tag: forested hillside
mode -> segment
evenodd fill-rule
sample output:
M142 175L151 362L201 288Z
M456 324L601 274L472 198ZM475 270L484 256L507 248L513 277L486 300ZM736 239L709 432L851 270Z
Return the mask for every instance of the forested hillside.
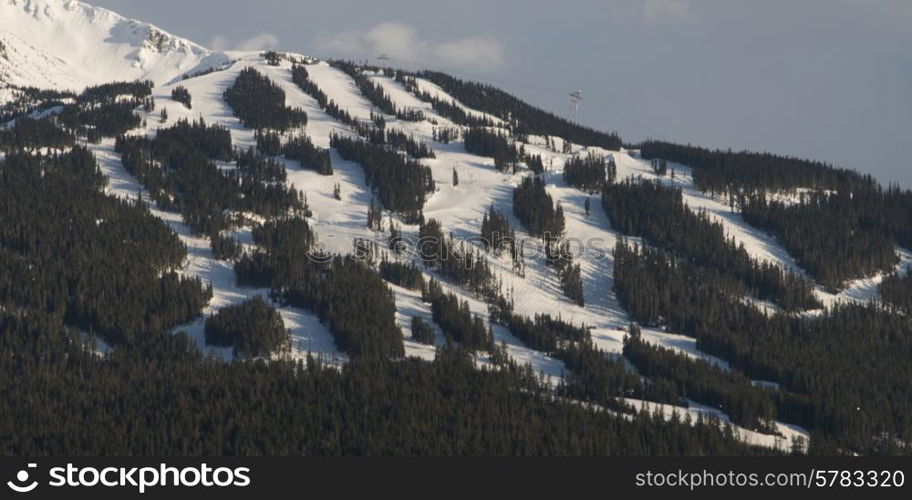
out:
M0 389L0 452L10 455L559 455L908 454L912 448L912 318L912 193L824 163L759 152L733 152L654 141L627 146L616 133L597 131L531 105L497 88L432 71L416 72L274 52L238 52L235 60L171 81L113 81L74 92L29 90L29 106L14 102L0 110Z

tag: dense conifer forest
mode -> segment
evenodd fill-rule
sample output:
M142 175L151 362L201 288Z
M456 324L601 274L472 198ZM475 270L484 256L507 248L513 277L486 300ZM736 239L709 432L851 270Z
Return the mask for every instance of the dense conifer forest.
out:
M430 219L420 226L417 251L425 266L434 270L437 274L450 282L467 290L478 296L490 298L496 296L499 292L497 283L485 256L472 245L467 245L463 242L456 243L452 237L444 236L440 222L434 219Z
M16 304L19 314L0 307L0 353L0 382L6 398L0 443L3 453L21 455L69 454L314 455L368 454L743 454L764 452L738 443L729 432L710 422L666 421L644 414L629 420L553 400L529 370L511 366L494 371L478 370L464 353L444 348L434 363L411 360L396 362L383 361L390 348L380 348L380 359L349 362L341 371L314 363L226 361L206 357L191 347L185 336L166 334L168 328L199 314L209 292L196 280L171 279L160 271L179 264L185 253L177 238L140 203L119 201L101 194L103 182L88 151L76 150L63 156L10 155L0 163L3 178L2 235L5 276L13 278L1 288L2 305ZM273 222L254 231L256 245L287 267L275 274L290 277L281 288L289 301L320 308L341 343L345 333L366 333L365 325L394 325L392 304L380 309L388 320L360 314L378 301L371 284L378 276L359 263L334 260L321 272L299 276L291 264L314 261L295 258L296 252L307 251L310 234L301 218ZM72 273L76 287L102 285L104 273L132 278L137 286L116 289L116 299L73 303L55 296L60 273ZM210 320L210 335L250 322L280 325L269 307L256 302L224 310ZM97 334L119 346L110 356L100 357L83 347L79 331ZM453 315L451 331L463 336L462 312L440 312ZM467 328L486 346L485 326L472 321ZM134 332L123 338L107 335L109 316L119 332ZM42 238L42 250L29 244L29 234ZM55 216L57 212L83 214L83 220ZM119 403L109 411L97 411L111 399ZM132 422L132 432L120 432L124 421ZM368 331L367 339L383 338L377 331ZM349 351L364 357L368 347ZM137 245L112 244L129 239ZM65 247L81 253L61 254ZM24 271L33 278L15 279ZM92 204L81 210L72 204ZM21 261L25 256L40 266Z
M880 284L879 289L882 301L889 305L908 312L912 311L912 273L894 273L886 277Z
M589 331L584 327L580 327L569 324L545 314L537 315L532 319L513 314L509 311L502 311L497 318L499 322L508 328L513 335L522 340L525 345L533 349L547 353L556 353L561 344L567 342L581 342L589 339Z
M330 151L314 146L309 137L293 137L286 142L284 146L281 146L281 151L287 159L300 162L303 167L314 170L323 175L331 176L335 170L333 170ZM270 149L267 144L266 149Z
M693 360L666 348L658 347L643 341L639 336L635 335L628 338L624 345L623 356L636 366L638 373L650 379L655 399L667 401L678 401L690 399L721 410L728 414L732 421L747 428L773 432L772 422L776 418L776 390L756 386L746 375L734 370L725 370L702 360Z
M205 338L207 344L222 347L230 347L235 356L247 356L251 357L264 356L286 350L290 347L290 340L282 319L278 312L270 306L259 296L244 303L224 307L205 321Z
M41 148L46 148L58 150L62 150L75 144L76 138L72 132L62 129L49 119L36 120L24 117L17 120L12 126L0 129L0 147L8 151L25 149L34 150Z
M11 86L10 89L15 91L0 110L0 121L5 122L27 116L33 113L39 113L47 111L58 106L62 107L67 100L76 99L77 95L73 91L61 90L41 89L33 87Z
M255 129L265 128L283 131L290 128L303 127L307 122L307 115L303 110L285 107L285 93L279 86L253 68L246 68L240 74L232 86L225 90L224 99L233 109L235 114L245 126Z
M71 341L72 336L49 320L1 312L0 317L0 352L17 354L0 356L0 389L9 403L0 422L0 451L17 456L68 455L360 455L720 455L769 453L737 442L732 435L711 422L666 421L643 413L629 420L552 399L530 371L520 369L478 370L463 352L443 349L434 364L412 359L396 363L353 361L340 370L315 363L228 361L206 358L189 347L184 336L158 336L119 350L110 359L100 360ZM108 412L97 411L111 400L119 402ZM22 376L24 359L30 367L30 376ZM132 431L122 430L124 422L131 422ZM62 355L49 357L42 354L50 350Z
M870 187L876 183L872 178L847 169L838 169L820 162L780 156L767 153L722 151L658 141L646 141L636 146L644 159L662 159L682 164L692 168L694 181L700 190L716 193L748 193L760 191L777 191L803 188L848 191Z
M728 197L733 208L740 208L747 222L776 236L803 268L830 290L840 290L847 281L890 270L896 262L894 245L908 247L912 242L912 193L894 186L884 189L870 176L818 162L764 153L722 151L655 141L648 141L639 145L642 158L678 162L692 168L694 182L700 190ZM797 200L782 200L781 194L789 195Z
M192 96L186 88L182 86L176 86L172 91L171 95L172 99L185 105L188 109L192 109Z
M0 309L31 311L53 324L64 325L100 338L111 345L121 345L193 319L210 297L211 290L198 280L181 277L177 272L186 254L185 247L164 223L150 214L139 200L125 201L106 196L103 192L105 181L91 152L76 146L70 152L48 156L12 153L0 161Z
M359 125L358 130L365 139L369 142L376 145L387 145L393 149L404 152L409 156L415 159L426 158L436 158L433 150L424 143L417 141L414 137L399 130L382 127L374 127L366 128Z
M412 339L420 343L427 345L434 345L436 334L433 328L421 318L416 316L411 319L411 329Z
M558 239L564 231L565 222L562 208L559 203L555 208L553 200L546 190L544 180L538 176L526 176L514 190L513 197L513 206L514 214L523 224L531 235L548 239Z
M554 352L553 356L563 362L567 369L558 391L562 395L571 399L589 402L620 411L629 411L629 406L617 398L621 397L646 398L646 388L642 379L625 366L625 361L618 357L611 357L594 346L590 339L581 342L569 343L565 347Z
M645 238L649 244L672 251L698 265L711 267L742 281L748 292L759 298L772 301L788 310L813 309L821 306L812 294L813 288L811 283L775 265L754 261L744 248L738 246L726 236L722 223L712 221L706 213L695 213L684 204L680 189L664 185L658 181L635 182L626 180L619 183L606 185L602 194L602 204L614 228L626 234Z
M257 248L246 254L234 264L239 285L272 288L274 297L288 304L315 312L327 323L338 347L353 357L401 357L403 353L402 335L395 322L395 305L392 293L378 274L365 263L350 257L336 257L316 254L313 247L315 237L305 219L296 217L270 221L254 229L253 235Z
M398 261L392 261L382 260L379 265L379 271L382 278L389 282L407 289L418 291L425 291L425 282L424 275L418 267L410 264L406 264Z
M140 126L143 120L137 109L141 107L148 112L155 111L155 102L151 95L153 85L151 81L136 81L132 82L116 82L88 88L75 98L74 102L63 105L58 117L61 124L67 129L76 131L80 137L86 138L88 142L97 143L104 137L112 137Z
M481 242L486 251L490 251L497 255L504 251L516 252L516 242L515 233L511 227L506 215L496 210L492 204L485 213L482 220L480 231Z
M805 269L821 283L832 290L841 289L848 280L869 276L881 271L890 271L899 261L895 251L895 240L875 226L866 222L866 209L876 210L876 207L867 207L851 195L834 194L830 195L810 195L803 203L791 204L769 200L765 197L755 196L747 198L741 207L745 221L776 236L794 257L800 266Z
M511 138L501 133L490 131L484 128L471 128L463 133L463 139L464 145L467 151L477 155L490 157L501 162L508 163L516 163L519 159L519 153Z
M418 121L424 119L424 115L419 111L407 109L401 109L395 105L387 93L383 90L382 86L372 81L366 73L382 74L381 68L359 66L350 61L332 61L333 65L348 74L353 80L363 96L375 107L381 112L401 120L412 121Z
M260 154L268 156L277 156L283 153L283 145L281 135L277 132L264 129L259 129L255 131L256 149Z
M493 335L482 318L472 314L466 301L461 300L454 294L445 292L437 281L432 280L426 288L425 299L430 302L434 321L441 327L445 334L448 342L457 342L464 348L472 351L479 350L490 350L494 347Z
M569 185L590 193L597 193L607 184L613 184L616 178L616 166L612 160L606 162L604 157L591 153L585 157L576 156L568 160L564 166L564 179Z
M813 431L812 444L816 453L835 453L842 447L869 453L896 453L900 442L909 442L912 427L909 386L899 380L910 380L908 357L912 352L912 343L906 334L912 327L909 316L883 310L876 305L849 305L837 306L813 320L781 314L768 315L739 300L729 278L712 269L698 267L657 250L632 247L621 241L615 250L615 290L621 303L634 319L648 325L665 324L673 330L696 338L700 350L726 360L755 380L773 381L795 396L783 394L777 409L778 419L801 425Z

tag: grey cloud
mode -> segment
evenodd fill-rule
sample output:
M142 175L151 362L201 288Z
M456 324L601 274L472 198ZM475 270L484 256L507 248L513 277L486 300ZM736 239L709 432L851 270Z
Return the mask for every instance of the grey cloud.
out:
M355 58L372 58L381 54L386 55L392 59L412 63L427 63L432 61L459 67L480 67L488 69L496 69L504 64L504 47L494 36L471 36L439 41L422 37L418 30L407 24L399 22L383 22L363 31L347 31L320 34L316 41L317 49Z

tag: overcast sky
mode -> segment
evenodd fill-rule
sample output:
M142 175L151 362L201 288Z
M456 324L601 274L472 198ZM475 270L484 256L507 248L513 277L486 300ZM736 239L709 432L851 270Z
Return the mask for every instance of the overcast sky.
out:
M380 53L390 56L390 63L408 68L427 67L494 84L559 115L569 112L569 91L579 89L584 93L578 120L596 128L618 131L628 142L650 137L706 146L757 149L817 159L874 174L883 182L897 182L912 189L912 163L906 151L912 142L912 0L420 0L329 0L304 2L283 0L87 0L214 48L274 48L323 56L375 59Z

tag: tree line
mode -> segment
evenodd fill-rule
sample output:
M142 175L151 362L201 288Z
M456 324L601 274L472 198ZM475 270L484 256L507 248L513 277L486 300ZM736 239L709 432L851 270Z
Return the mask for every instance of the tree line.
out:
M470 311L468 303L452 293L445 293L440 283L432 279L428 284L423 295L423 300L430 303L434 322L440 326L449 342L458 342L462 348L470 351L485 350L490 350L494 347L493 335L484 320Z
M750 151L715 150L689 145L650 140L637 145L641 157L648 160L661 159L685 165L693 169L693 179L698 188L705 192L732 194L754 193L760 191L784 191L806 188L821 190L851 191L876 185L872 177L849 170L836 168L822 162Z
M812 193L801 203L788 203L769 199L765 196L758 195L746 198L741 208L744 220L756 227L774 234L782 244L796 260L798 264L828 289L835 291L843 288L847 281L892 269L898 262L893 239L878 228L867 222L867 209L877 209L861 202L852 194L832 194Z
M283 131L290 128L303 127L307 122L307 115L304 110L297 108L290 108L285 105L285 94L281 87L253 68L249 67L241 71L233 84L224 91L224 99L232 108L235 114L246 127L256 129L266 128Z
M613 159L606 163L604 156L590 153L586 157L574 156L565 162L563 175L564 179L569 185L589 193L599 193L605 185L614 183L617 169Z
M493 86L462 80L436 71L421 71L415 76L426 79L438 85L450 95L466 106L498 117L512 124L515 133L526 135L558 136L574 143L586 146L595 146L616 151L621 148L621 140L617 134L602 132L570 121L530 105L519 99Z
M362 95L375 107L387 115L393 116L400 120L411 121L419 121L424 119L424 115L419 111L400 109L392 100L380 84L373 82L365 72L371 71L379 74L382 70L375 68L361 67L350 61L332 61L331 64L335 67L345 72L355 83Z
M558 239L563 232L565 225L563 209L559 202L556 206L545 188L545 182L540 176L526 176L514 190L513 197L513 207L514 215L520 220L531 235L548 239Z
M0 128L0 145L5 151L9 151L25 149L34 150L45 148L60 150L73 146L76 142L75 134L60 127L52 119L33 119L26 117L17 118L12 126Z
M206 344L222 347L230 347L234 355L254 357L265 356L290 349L290 338L280 314L259 296L242 303L224 307L206 320L204 332Z
M347 125L353 125L358 122L346 111L340 108L337 103L329 98L310 78L305 65L301 64L294 64L291 69L293 82L304 92L314 98L320 107L330 116Z
M291 306L313 311L326 322L338 348L353 357L397 358L403 355L402 335L395 322L395 301L392 293L377 273L364 262L350 257L335 257L321 254L312 247L316 237L305 220L299 216L268 220L253 230L255 249L244 254L234 265L239 286L269 287L276 298Z
M552 399L529 370L511 366L496 370L478 370L465 352L443 348L434 363L411 359L395 362L353 361L338 369L312 360L305 363L278 360L270 362L240 360L225 362L206 357L191 347L187 337L160 335L102 359L83 349L68 331L42 315L14 315L2 310L0 317L0 351L9 355L0 356L0 389L7 399L0 425L0 451L18 456L93 455L291 456L414 455L734 455L770 453L741 443L726 428L707 420L670 420L644 413L629 419ZM21 375L25 365L30 376Z
M912 343L904 333L912 327L908 316L891 312L877 305L838 305L813 318L778 313L769 315L742 301L732 290L731 279L712 269L697 266L656 249L632 247L622 240L615 249L614 284L619 301L634 319L645 324L666 325L671 329L697 339L697 347L704 352L720 357L753 379L779 383L782 396L777 401L777 415L780 420L800 425L812 431L811 447L814 453L832 454L847 449L863 453L901 453L910 439L910 408L908 356L912 349Z
M402 85L406 90L414 95L422 101L430 103L435 113L449 120L458 125L476 128L481 127L490 127L495 125L493 121L486 117L467 111L454 100L447 100L439 98L426 91L420 89L414 76L402 71L397 71L394 77L395 81Z
M821 307L814 296L812 283L774 264L754 260L743 247L735 244L734 240L726 236L724 227L721 223L711 220L705 212L694 213L684 202L680 188L668 186L659 181L647 181L637 182L629 179L622 182L604 186L602 197L602 205L613 227L625 234L645 238L651 245L672 251L698 265L711 267L742 282L746 291L761 299L772 301L787 310L811 309Z
M368 142L377 145L386 145L393 149L404 152L409 156L415 159L428 158L435 158L436 156L432 149L426 144L415 139L413 135L409 134L397 129L390 129L386 127L367 127L359 126L357 130Z
M186 256L186 248L166 224L152 215L139 200L127 201L107 196L104 192L106 181L91 153L78 145L67 152L46 156L12 152L0 161L0 279L0 309L40 315L118 346L189 321L198 315L211 296L211 289L198 279L183 277L178 273Z
M419 221L424 204L426 194L434 191L435 187L430 168L387 148L342 135L334 134L331 138L331 145L343 159L358 163L364 170L366 182L378 195L384 207L389 210L398 213L407 224Z
M170 128L159 129L154 139L141 136L118 136L115 148L120 154L125 168L140 181L149 192L153 200L165 209L179 210L187 224L196 232L202 234L215 234L236 224L238 213L252 212L265 216L276 216L305 209L301 193L284 185L285 171L275 160L257 155L250 151L237 157L232 147L230 134L226 128L216 125L208 125L201 119L196 122L180 121ZM239 161L236 169L223 171L212 160Z

